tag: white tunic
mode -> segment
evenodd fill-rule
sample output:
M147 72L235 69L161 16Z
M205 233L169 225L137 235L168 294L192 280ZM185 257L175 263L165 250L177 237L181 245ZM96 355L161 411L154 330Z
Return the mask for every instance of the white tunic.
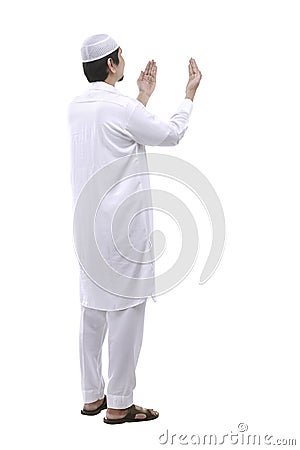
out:
M116 251L111 235L111 222L113 214L120 203L130 195L141 190L150 189L150 181L145 146L170 146L177 145L187 129L189 117L194 103L188 99L184 99L176 112L167 123L151 113L137 100L123 95L113 86L104 82L92 82L84 93L74 98L69 105L68 116L70 135L70 173L74 207L82 189L89 179L100 169L119 158L129 155L138 155L139 171L147 174L133 176L119 183L109 192L101 203L95 222L95 234L103 255L112 268L128 277L130 297L119 295L104 289L94 282L79 265L80 302L83 306L108 311L125 309L144 302L150 295L155 302L155 267L154 262L140 264L129 261ZM151 208L135 216L128 229L128 233L133 246L142 254L151 247L149 238L153 229L153 217ZM139 298L134 278L154 278L149 293ZM143 210L143 197L139 197L137 211ZM127 232L126 227L120 233L120 241Z

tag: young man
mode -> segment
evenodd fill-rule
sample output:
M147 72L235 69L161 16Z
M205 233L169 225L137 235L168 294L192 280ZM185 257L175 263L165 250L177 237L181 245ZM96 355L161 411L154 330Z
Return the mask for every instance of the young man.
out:
M111 235L111 225L116 207L132 194L150 188L145 145L158 146L176 146L186 131L194 97L202 76L194 59L190 59L188 67L189 74L185 97L169 122L165 122L147 111L146 105L155 88L157 67L154 60L148 62L137 81L139 92L136 100L122 94L115 88L115 84L123 79L125 63L120 46L108 35L101 34L89 37L82 44L81 53L84 72L90 84L89 89L70 103L68 113L71 141L71 181L74 206L82 189L95 173L107 165L117 160L128 164L128 158L118 159L128 155L132 156L132 164L137 164L146 174L129 177L109 191L101 205L98 224L95 225L97 238L102 245L101 251L109 264L129 279L130 297L123 296L113 291L104 289L94 282L80 266L80 298L81 308L79 342L80 352L81 383L84 406L80 413L87 415L94 415L107 408L105 423L113 424L126 422L152 420L158 417L158 412L152 409L140 407L133 404L133 391L136 385L135 372L142 343L146 301L149 295L139 296L135 279L154 277L154 263L142 264L138 261L128 260L116 250ZM133 246L142 254L148 250L153 223L152 210L147 209L134 218L130 239ZM102 373L102 345L108 329L109 361L107 395L104 395L105 382ZM120 225L119 235L125 239L128 229ZM155 302L155 289L153 283L150 294ZM139 202L140 210L143 205L143 199Z

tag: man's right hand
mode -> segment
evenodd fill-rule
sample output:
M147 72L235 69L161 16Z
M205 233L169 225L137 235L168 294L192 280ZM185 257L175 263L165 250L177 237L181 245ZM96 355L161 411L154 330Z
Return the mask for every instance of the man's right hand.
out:
M197 89L200 83L202 76L202 75L196 63L196 61L192 58L190 58L189 63L188 69L189 71L189 79L186 88L186 98L193 100Z
M146 66L145 71L141 71L140 75L137 81L138 88L139 90L139 94L137 98L145 107L148 101L154 90L156 85L156 79L157 69L156 62L153 60L148 62Z

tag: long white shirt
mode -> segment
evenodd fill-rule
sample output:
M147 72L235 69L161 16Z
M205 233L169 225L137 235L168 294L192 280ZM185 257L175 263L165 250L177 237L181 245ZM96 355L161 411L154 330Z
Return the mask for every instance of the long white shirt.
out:
M74 207L81 190L94 173L108 164L123 156L139 154L139 168L146 174L134 176L120 183L112 189L101 204L95 225L97 240L102 243L101 252L116 270L128 277L130 290L130 294L133 298L118 295L103 289L91 279L79 264L79 274L80 304L91 308L109 311L125 309L141 303L151 296L155 302L155 267L154 262L143 264L136 264L123 258L115 249L111 237L111 224L112 216L117 206L131 194L143 189L150 189L150 182L145 146L173 146L178 144L186 131L193 104L192 100L184 99L175 113L168 122L160 120L156 115L152 114L137 100L124 95L113 86L104 82L92 82L84 93L74 98L69 105L68 114L68 119L70 134L70 176ZM152 209L148 209L135 217L130 230L130 237L132 244L142 252L149 249L149 237L153 229ZM139 297L135 295L136 287L135 281L131 277L140 278L154 277L151 291L148 296ZM139 210L143 207L140 199Z

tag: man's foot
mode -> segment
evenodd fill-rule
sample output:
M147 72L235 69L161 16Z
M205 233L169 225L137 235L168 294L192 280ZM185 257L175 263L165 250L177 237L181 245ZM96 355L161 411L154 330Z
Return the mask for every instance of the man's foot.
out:
M105 397L101 398L103 399L98 399L97 401L89 403L85 403L84 406L84 410L89 411L93 411L100 407L103 404Z
M122 409L118 409L108 408L106 412L106 418L109 419L119 419L123 418L127 415L128 411L129 408ZM144 419L147 417L145 413L137 413L139 414L135 414L135 419ZM159 413L157 413L159 412L152 409L148 409L148 410L153 416L157 417ZM142 410L142 407L135 405L136 410Z

